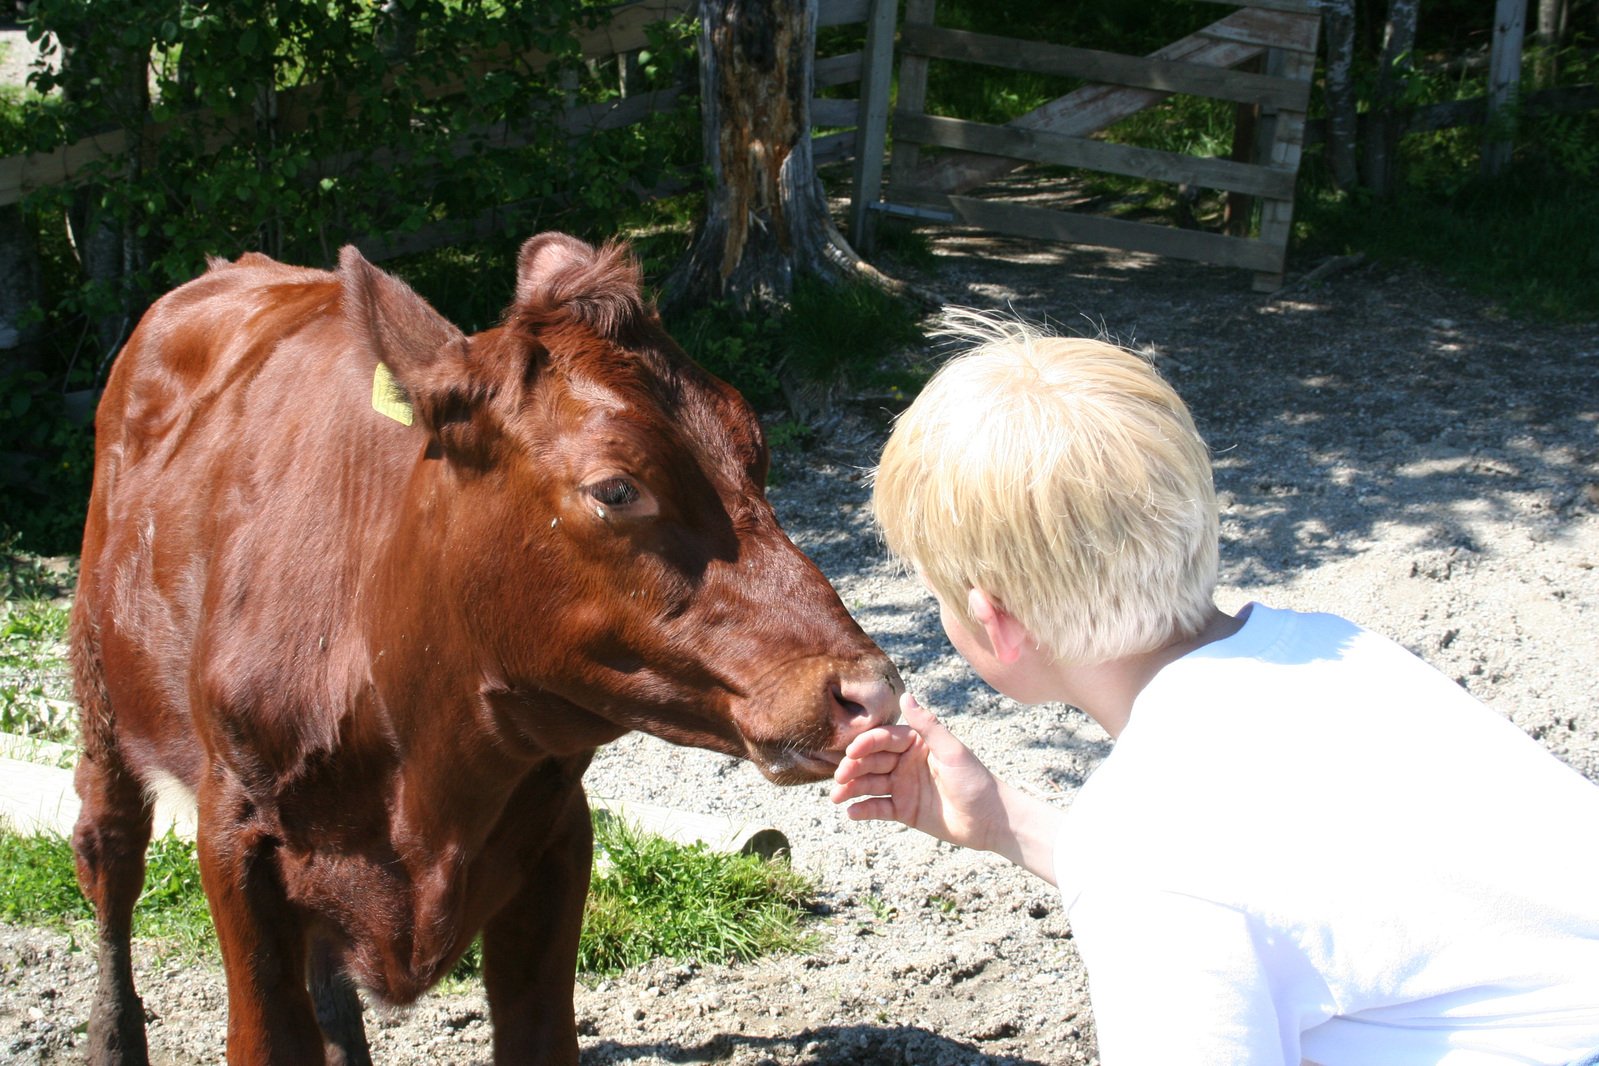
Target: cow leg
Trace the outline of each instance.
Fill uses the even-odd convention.
[[[198,842],[199,866],[219,941],[228,989],[228,1066],[303,1066],[325,1062],[323,1042],[306,984],[308,960],[306,930],[288,902],[275,859],[279,841],[249,822],[251,807],[240,789],[223,783],[223,775],[209,774],[201,789]]]
[[[326,939],[318,937],[311,944],[308,982],[318,1024],[324,1037],[327,1066],[373,1066],[364,1029],[361,1001],[354,985],[340,965],[336,952]]]
[[[132,913],[144,881],[146,852],[152,832],[153,810],[138,782],[128,773],[108,732],[95,738],[86,730],[85,751],[77,766],[74,782],[82,804],[72,839],[79,885],[95,912],[97,927],[97,983],[88,1025],[88,1061],[96,1066],[140,1066],[148,1062],[143,1006],[134,988],[130,940]]]
[[[484,980],[493,1027],[496,1064],[535,1062],[552,1066],[575,1066],[579,1059],[573,1001],[573,988],[582,917],[593,858],[592,825],[582,788],[574,786],[559,804],[544,850],[525,868],[521,890],[485,926],[482,943]]]

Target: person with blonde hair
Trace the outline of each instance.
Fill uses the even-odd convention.
[[[1101,1061],[1107,1064],[1599,1063],[1599,848],[1571,843],[1599,839],[1599,788],[1398,644],[1333,615],[1290,612],[1251,602],[1233,616],[1217,608],[1218,520],[1209,453],[1183,402],[1142,357],[1104,341],[1054,336],[1013,318],[956,310],[946,331],[969,349],[947,362],[897,421],[875,474],[873,509],[890,552],[917,572],[935,597],[948,638],[988,684],[1023,703],[1066,702],[1089,714],[1116,742],[1064,811],[1004,783],[909,693],[902,700],[905,721],[857,737],[837,767],[833,797],[855,819],[892,819],[957,845],[993,851],[1058,886],[1089,976]]]

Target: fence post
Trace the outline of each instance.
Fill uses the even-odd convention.
[[[928,59],[922,55],[906,54],[900,60],[897,110],[919,114],[925,109],[928,72]],[[890,163],[890,186],[910,183],[919,163],[919,148],[916,144],[895,144]],[[932,25],[935,19],[935,0],[906,0],[904,22],[907,27],[913,24]]]
[[[1304,112],[1278,109],[1263,118],[1258,145],[1258,161],[1267,166],[1297,174],[1301,160],[1305,118]],[[1275,249],[1279,257],[1276,270],[1255,273],[1252,285],[1255,292],[1270,292],[1282,287],[1287,249],[1291,237],[1294,197],[1291,191],[1286,199],[1261,198],[1258,238]],[[1309,83],[1313,78],[1316,62],[1315,46],[1308,52],[1291,52],[1275,48],[1268,51],[1266,73]]]
[[[869,254],[873,231],[871,209],[880,197],[886,141],[892,73],[896,0],[871,0],[865,45],[863,51],[863,72],[855,152],[853,196],[849,237],[856,251],[863,255]]]
[[[1515,110],[1520,78],[1522,48],[1525,30],[1526,0],[1497,0],[1495,12],[1487,95],[1486,139],[1483,147],[1481,164],[1483,175],[1491,177],[1499,175],[1509,163],[1514,149]]]

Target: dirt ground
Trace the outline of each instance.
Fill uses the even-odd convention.
[[[951,230],[936,241],[937,266],[917,278],[956,304],[1014,309],[1072,332],[1104,331],[1149,354],[1192,406],[1215,455],[1223,512],[1223,608],[1249,602],[1335,611],[1399,640],[1487,702],[1589,778],[1599,781],[1599,692],[1590,676],[1599,658],[1599,335],[1594,328],[1526,324],[1419,271],[1366,265],[1309,286],[1296,283],[1316,263],[1293,263],[1287,290],[1269,297],[1251,293],[1247,274],[1134,255],[985,239]],[[776,790],[743,763],[633,735],[603,751],[587,779],[592,793],[745,819],[778,828],[791,840],[795,864],[820,882],[815,952],[729,968],[665,961],[577,991],[584,1064],[1085,1064],[1097,1061],[1085,978],[1058,900],[1045,885],[988,857],[958,851],[892,826],[847,823],[818,785]],[[893,655],[911,686],[1004,777],[1064,804],[1109,748],[1107,738],[1082,714],[1061,706],[1026,708],[989,693],[947,646],[925,594],[886,563],[865,511],[865,479],[887,427],[880,403],[848,403],[809,452],[784,460],[772,496],[789,532],[822,566],[864,626]],[[75,1063],[91,989],[91,961],[81,944],[33,930],[0,927],[0,1062]],[[156,1063],[186,1064],[219,1061],[226,1021],[219,973],[165,964],[144,950],[139,972]],[[478,993],[434,995],[408,1011],[371,1009],[367,1022],[378,1062],[438,1066],[489,1061],[487,1011]]]

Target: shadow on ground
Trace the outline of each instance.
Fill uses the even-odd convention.
[[[987,1055],[971,1043],[949,1039],[915,1027],[852,1025],[815,1027],[782,1037],[765,1037],[723,1033],[696,1044],[684,1046],[657,1043],[645,1044],[605,1041],[585,1049],[581,1060],[584,1066],[605,1066],[643,1060],[690,1064],[713,1063],[730,1059],[736,1052],[756,1053],[767,1049],[786,1063],[802,1063],[810,1066],[857,1066],[864,1063],[888,1066],[1045,1066],[1040,1060],[1006,1055]]]

